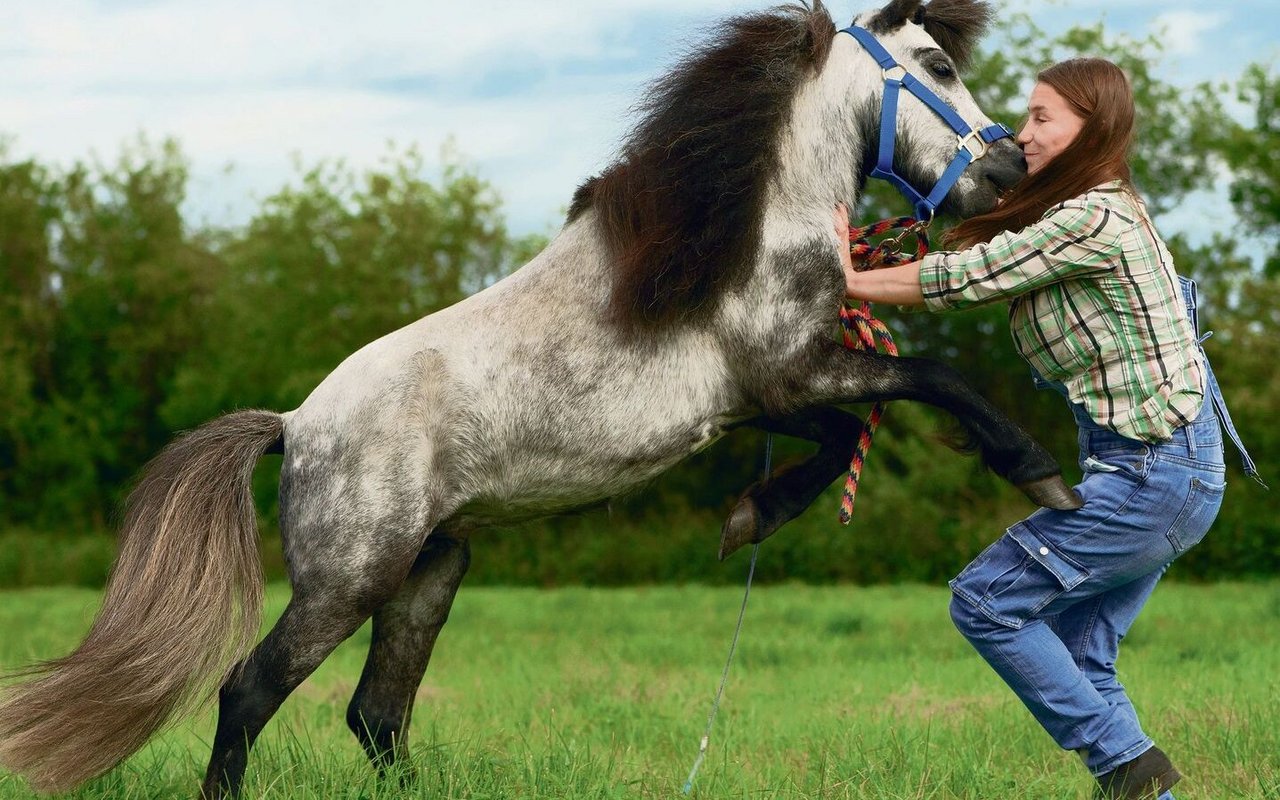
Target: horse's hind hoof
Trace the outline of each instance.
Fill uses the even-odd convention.
[[[760,515],[756,503],[749,497],[743,497],[732,509],[722,528],[719,557],[721,561],[745,545],[758,542],[760,538]]]
[[[1084,501],[1076,491],[1066,484],[1060,474],[1017,485],[1019,489],[1033,502],[1042,507],[1065,511],[1078,509],[1084,505]]]

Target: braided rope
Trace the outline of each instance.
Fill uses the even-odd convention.
[[[850,250],[854,262],[865,262],[865,269],[893,266],[921,258],[928,252],[928,240],[924,224],[911,217],[900,217],[849,230]],[[846,348],[877,352],[881,346],[886,354],[897,357],[898,351],[886,326],[872,315],[870,302],[862,301],[856,306],[846,299],[840,310],[843,343]],[[843,492],[839,514],[840,523],[847,525],[851,519],[857,487],[867,453],[884,412],[884,402],[878,400],[873,406],[856,444]],[[915,253],[901,253],[901,239],[909,233],[914,233],[917,243]],[[873,245],[871,238],[900,228],[904,232]]]

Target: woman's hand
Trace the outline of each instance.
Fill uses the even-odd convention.
[[[838,250],[845,278],[846,294],[850,299],[894,303],[901,305],[917,305],[923,303],[919,278],[919,262],[912,262],[894,267],[883,267],[869,271],[856,271],[852,262],[849,244],[849,227],[848,208],[842,203],[837,203],[833,213],[833,224],[838,243]]]
[[[849,219],[848,208],[841,202],[837,202],[833,214],[833,222],[838,243],[837,247],[847,283],[848,276],[854,272],[851,257],[849,242]]]

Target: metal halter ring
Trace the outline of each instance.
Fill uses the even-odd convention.
[[[882,68],[882,79],[886,81],[896,81],[901,83],[909,73],[904,65],[898,64],[894,64],[893,66]],[[890,75],[894,72],[898,72],[896,75]]]

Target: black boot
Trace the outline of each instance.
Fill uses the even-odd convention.
[[[1170,790],[1182,777],[1163,751],[1154,746],[1137,757],[1098,777],[1099,790],[1096,796],[1100,800],[1155,800],[1163,793]]]

